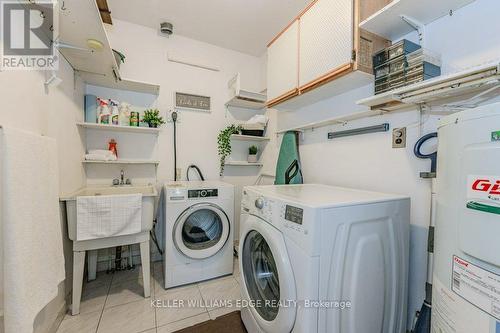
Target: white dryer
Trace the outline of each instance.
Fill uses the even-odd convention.
[[[166,215],[164,264],[165,288],[169,288],[231,274],[233,270],[233,252],[234,186],[226,183],[213,181],[181,181],[165,184]]]
[[[410,201],[408,197],[319,185],[289,185],[285,186],[248,186],[243,191],[239,257],[241,275],[242,319],[249,333],[263,332],[270,333],[300,332],[305,333],[321,332],[334,333],[370,333],[374,332],[395,333],[406,332],[406,322]]]

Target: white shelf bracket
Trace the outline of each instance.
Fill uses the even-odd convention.
[[[420,22],[417,20],[409,16],[402,14],[404,15],[400,15],[400,18],[406,23],[418,32],[418,33],[420,44],[423,48],[424,47],[425,37],[425,25]]]

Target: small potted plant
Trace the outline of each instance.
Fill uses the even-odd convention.
[[[154,128],[156,128],[166,123],[163,119],[159,114],[159,110],[157,109],[149,109],[144,111],[143,120],[143,122],[147,123],[149,127]]]
[[[257,146],[253,145],[250,147],[249,148],[249,152],[248,159],[247,159],[249,163],[256,163],[257,161],[257,154],[258,150]]]

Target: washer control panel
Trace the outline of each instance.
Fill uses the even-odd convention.
[[[302,225],[303,221],[303,216],[304,210],[301,208],[290,205],[286,204],[288,205],[285,205],[285,214],[284,216],[285,220],[295,223],[299,225]]]
[[[218,189],[191,189],[193,190],[188,190],[188,198],[200,198],[217,197],[218,195]]]
[[[307,228],[306,230],[303,225],[304,219],[304,209],[299,207],[288,204],[283,203],[281,206],[280,216],[283,222],[283,227],[294,230],[300,233],[308,234]]]
[[[287,235],[292,238],[300,244],[304,243],[305,239],[304,236],[310,237],[311,231],[308,222],[315,218],[311,215],[312,211],[301,205],[268,197],[259,192],[243,189],[241,209],[242,214],[251,214],[261,218],[268,223],[273,225],[283,232],[287,232]]]

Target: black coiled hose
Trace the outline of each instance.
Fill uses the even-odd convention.
[[[201,180],[204,181],[205,179],[200,169],[196,165],[192,164],[187,168],[186,175],[188,181],[190,180],[189,177],[189,172],[191,168],[195,169],[197,172]]]

